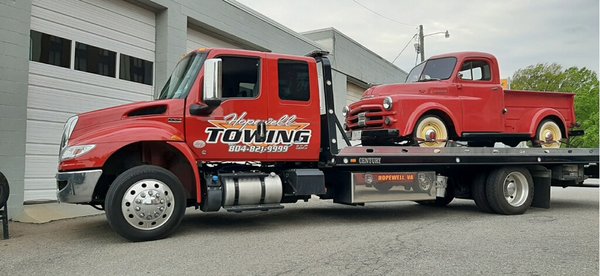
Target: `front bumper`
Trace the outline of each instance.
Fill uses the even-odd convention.
[[[59,202],[72,203],[88,203],[92,201],[92,198],[95,187],[102,173],[102,169],[98,169],[92,170],[66,172],[60,172],[56,174],[57,185],[58,189],[57,195]]]

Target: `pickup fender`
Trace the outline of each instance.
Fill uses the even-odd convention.
[[[441,104],[433,102],[427,102],[420,105],[416,108],[414,110],[408,118],[404,130],[401,134],[401,136],[406,136],[412,133],[417,122],[423,115],[429,112],[433,111],[437,111],[443,113],[451,120],[454,127],[455,132],[460,136],[462,132],[462,128],[459,122],[454,114],[445,106]]]
[[[542,120],[550,116],[556,117],[560,119],[560,124],[561,122],[564,132],[563,134],[565,138],[568,137],[568,131],[566,121],[559,111],[551,108],[543,108],[538,110],[533,114],[529,128],[528,132],[532,138],[536,135],[537,129]]]

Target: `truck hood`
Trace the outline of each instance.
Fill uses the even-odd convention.
[[[370,88],[363,95],[362,99],[385,96],[390,96],[402,94],[403,95],[410,95],[433,94],[448,94],[448,86],[449,84],[445,81],[431,81],[429,82],[410,83],[402,84],[398,84],[382,85]]]
[[[122,120],[135,119],[142,117],[146,118],[154,116],[158,116],[166,114],[173,101],[182,101],[180,100],[162,100],[158,101],[154,101],[138,102],[84,113],[78,115],[79,117],[75,130],[75,132],[79,132],[91,127],[96,127],[100,125]]]

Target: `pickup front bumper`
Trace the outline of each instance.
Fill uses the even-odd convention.
[[[92,198],[95,187],[102,173],[102,169],[98,169],[92,170],[66,172],[61,172],[57,173],[56,177],[58,190],[57,195],[59,202],[72,203],[88,203],[92,201]]]

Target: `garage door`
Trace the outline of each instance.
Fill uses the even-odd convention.
[[[187,39],[186,44],[187,52],[197,49],[202,48],[221,48],[244,49],[250,49],[247,47],[245,47],[241,44],[225,38],[216,34],[210,33],[206,31],[202,31],[201,29],[189,28],[187,30]]]
[[[121,0],[60,0],[33,0],[31,25],[30,69],[28,94],[25,183],[25,200],[56,200],[56,186],[54,177],[58,163],[59,144],[63,126],[67,118],[75,114],[136,101],[151,100],[153,93],[155,50],[155,13]]]
[[[362,96],[365,90],[361,87],[352,83],[348,82],[347,85],[347,91],[346,104],[348,105],[352,103],[357,102]]]

